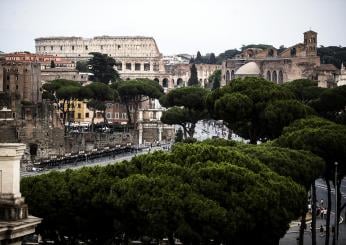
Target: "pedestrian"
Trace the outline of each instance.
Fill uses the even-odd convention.
[[[320,235],[321,237],[324,236],[324,229],[322,224],[320,227]]]
[[[321,208],[320,215],[321,218],[324,219],[324,208]]]
[[[322,213],[322,219],[326,218],[327,214],[327,209],[323,209],[322,211],[323,215]]]
[[[324,202],[322,198],[320,201],[320,207],[323,207]]]

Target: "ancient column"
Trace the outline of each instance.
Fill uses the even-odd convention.
[[[162,134],[163,130],[162,126],[159,126],[158,129],[159,134],[158,137],[158,141],[161,142],[162,140]]]
[[[139,123],[138,128],[139,131],[138,142],[139,145],[143,144],[143,127],[142,123]]]
[[[20,160],[26,147],[25,144],[11,143],[1,143],[0,146],[0,244],[7,244],[16,245],[20,244],[23,236],[34,233],[36,225],[41,224],[41,219],[28,215],[28,207],[25,203],[23,197],[21,197],[20,188]]]

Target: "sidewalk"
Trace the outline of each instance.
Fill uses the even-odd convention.
[[[301,222],[295,222],[290,223],[290,227],[285,236],[281,239],[279,244],[282,245],[294,245],[298,244],[297,241],[298,236],[299,238],[299,228],[300,228],[298,224]],[[319,245],[324,245],[325,243],[325,232],[321,235],[320,230],[320,226],[323,225],[325,231],[325,229],[326,220],[319,217],[317,217],[316,224],[316,244]],[[342,223],[340,224],[339,225],[339,239],[338,243],[339,245],[346,244],[346,223]],[[307,218],[307,228],[304,234],[304,245],[311,245],[311,230],[310,232],[311,214],[309,217],[309,222],[308,219],[308,215]],[[332,244],[333,234],[330,230],[330,245]],[[331,226],[333,225],[334,215],[331,215]]]

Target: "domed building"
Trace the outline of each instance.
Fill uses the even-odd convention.
[[[236,78],[241,77],[259,77],[261,72],[258,66],[255,62],[248,62],[240,67],[234,74]]]
[[[233,78],[251,76],[262,77],[275,83],[280,84],[297,79],[313,79],[316,70],[320,65],[320,58],[317,54],[317,33],[311,30],[304,33],[304,43],[299,43],[283,50],[281,52],[273,47],[266,49],[250,48],[243,50],[243,52],[234,58],[225,60],[222,64],[222,75],[221,86],[228,84]]]

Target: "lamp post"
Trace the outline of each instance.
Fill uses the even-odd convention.
[[[334,234],[335,238],[335,245],[338,245],[338,197],[337,180],[337,170],[338,162],[336,162],[334,163],[335,167],[335,221],[334,226],[335,224],[335,230]]]

